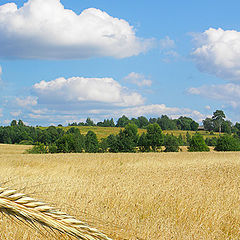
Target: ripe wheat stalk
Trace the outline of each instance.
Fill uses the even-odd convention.
[[[112,240],[102,233],[95,229],[90,227],[85,223],[76,219],[75,218],[64,213],[59,211],[45,203],[36,200],[14,190],[9,189],[0,187],[0,212],[16,218],[20,220],[24,220],[26,223],[30,223],[34,227],[37,223],[44,227],[48,227],[49,228],[79,239],[84,240]]]

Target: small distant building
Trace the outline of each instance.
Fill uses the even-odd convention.
[[[205,131],[204,126],[199,126],[198,129],[198,131],[204,131],[204,129]]]

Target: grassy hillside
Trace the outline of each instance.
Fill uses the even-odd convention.
[[[114,127],[107,127],[89,126],[74,126],[75,127],[79,129],[81,133],[85,135],[90,130],[96,133],[97,136],[100,141],[101,138],[105,138],[111,134],[118,134],[121,128],[122,129],[124,128]],[[183,137],[186,136],[187,132],[191,135],[195,134],[195,131],[191,131],[173,130],[166,130],[165,129],[164,134],[172,134],[176,136],[179,136],[181,133]],[[205,131],[200,131],[198,132],[204,136],[204,138],[209,137],[216,137],[220,135],[218,133],[214,133],[214,135],[211,135],[209,132]],[[138,132],[140,136],[143,132],[146,132],[146,129],[138,129]],[[57,127],[63,129],[66,131],[73,126],[67,126],[68,127]],[[40,128],[44,129],[47,127],[42,127]]]
[[[49,203],[103,231],[115,240],[132,239],[155,240],[176,239],[180,240],[193,239],[217,240],[234,239],[240,239],[240,211],[239,202],[240,162],[238,153],[213,153],[160,153],[130,154],[68,154],[46,155],[28,155],[16,154],[0,155],[0,182],[12,188],[17,188],[33,197]],[[1,221],[0,239],[4,240],[29,239],[33,240],[62,239],[67,239],[67,237],[44,231],[42,235],[37,228],[31,229],[23,224],[17,224],[15,220],[3,217]]]

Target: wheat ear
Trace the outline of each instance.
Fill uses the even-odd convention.
[[[111,240],[107,236],[95,229],[90,227],[85,223],[76,219],[75,218],[57,210],[47,204],[38,201],[25,195],[26,194],[19,193],[15,190],[11,190],[7,188],[0,188],[0,212],[4,213],[17,218],[18,219],[23,220],[35,226],[36,223],[38,223],[42,226],[44,226],[58,231],[81,240]]]

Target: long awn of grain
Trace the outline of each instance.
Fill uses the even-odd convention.
[[[59,211],[45,203],[36,200],[14,190],[9,189],[0,187],[0,212],[4,213],[17,219],[21,219],[27,223],[30,223],[33,227],[37,223],[44,227],[48,227],[49,228],[79,239],[84,240],[112,240],[104,234],[93,228],[84,222],[78,220],[71,216]]]

